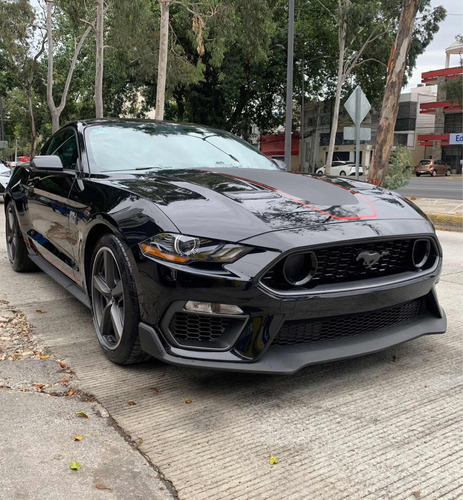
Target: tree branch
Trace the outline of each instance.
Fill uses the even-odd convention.
[[[89,34],[92,29],[89,25],[81,37],[75,49],[68,73],[63,91],[61,100],[60,104],[57,108],[60,114],[63,109],[66,103],[67,96],[72,78],[74,70],[77,64],[77,60],[79,56],[84,43]]]

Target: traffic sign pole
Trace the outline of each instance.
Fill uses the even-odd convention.
[[[360,125],[361,121],[358,119],[355,125],[356,129],[356,159],[355,163],[356,173],[356,180],[359,180],[359,166],[360,144]],[[358,118],[361,114],[361,90],[358,86],[355,91],[356,93],[356,115]]]

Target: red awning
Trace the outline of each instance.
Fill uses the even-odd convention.
[[[261,135],[260,145],[260,149],[262,153],[268,156],[284,156],[284,147],[285,139],[284,134],[274,134],[270,135]],[[291,151],[291,155],[295,156],[299,155],[299,133],[293,133],[292,136]]]

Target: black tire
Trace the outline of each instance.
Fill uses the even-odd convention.
[[[125,365],[143,362],[151,357],[141,350],[138,329],[140,316],[137,292],[130,261],[127,254],[128,248],[120,239],[111,234],[106,234],[100,238],[93,252],[90,271],[89,290],[92,307],[93,319],[98,341],[107,358],[115,363]]]
[[[345,171],[341,171],[340,174],[340,176],[344,176],[342,177],[346,176],[346,172]]]
[[[318,176],[322,176],[323,174],[324,173],[320,170],[321,171],[317,171],[316,174]]]
[[[33,271],[38,269],[35,265],[29,258],[27,248],[20,230],[18,221],[13,201],[9,201],[7,205],[5,213],[6,219],[6,237],[7,255],[13,270],[20,273]]]
[[[416,177],[420,177],[421,174],[417,172],[416,173]]]
[[[451,176],[451,169],[449,169],[447,170],[445,175],[447,176]]]
[[[435,170],[433,170],[431,174],[432,177],[436,177],[437,175],[437,171]]]

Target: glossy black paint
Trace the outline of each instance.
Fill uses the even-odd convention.
[[[191,360],[202,360],[198,365],[211,367],[228,362],[228,369],[245,369],[251,371],[270,351],[272,357],[277,356],[270,343],[285,320],[319,318],[376,310],[425,296],[434,315],[432,321],[424,322],[399,341],[404,341],[420,335],[445,331],[445,317],[432,290],[441,269],[441,259],[431,272],[415,274],[402,282],[391,280],[358,282],[352,287],[335,286],[327,289],[316,289],[300,296],[281,296],[264,288],[258,281],[279,257],[287,252],[349,242],[417,236],[432,238],[441,253],[432,224],[418,208],[398,195],[361,182],[339,178],[330,179],[279,171],[235,168],[170,170],[153,173],[124,172],[108,175],[93,173],[86,151],[84,129],[107,121],[75,122],[67,126],[76,136],[79,146],[79,156],[75,170],[52,171],[36,170],[24,165],[15,169],[5,197],[15,201],[20,226],[31,255],[36,259],[44,259],[72,282],[83,298],[88,292],[88,275],[93,249],[98,237],[107,232],[116,233],[127,245],[135,274],[140,306],[142,343],[154,356],[179,364],[191,364]],[[250,319],[235,345],[227,352],[200,352],[170,345],[160,327],[173,307],[182,307],[189,300],[239,305]],[[242,242],[255,249],[232,264],[224,265],[222,270],[206,269],[152,260],[141,255],[139,243],[161,232],[172,232],[233,242]],[[288,362],[287,369],[280,363],[276,372],[292,372],[314,360],[313,354],[301,361],[301,354],[308,349],[295,346],[297,362]],[[335,356],[321,355],[320,361],[345,357],[339,350]],[[261,364],[258,371],[272,372],[271,364],[264,369]],[[359,355],[376,349],[358,348]],[[291,349],[285,349],[283,359],[289,359]],[[47,153],[49,141],[41,151]]]

